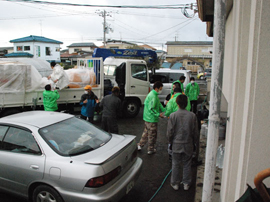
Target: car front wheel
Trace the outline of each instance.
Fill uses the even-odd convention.
[[[46,185],[40,185],[34,190],[33,195],[33,202],[64,202],[64,201],[56,190]]]

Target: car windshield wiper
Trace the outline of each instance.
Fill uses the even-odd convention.
[[[77,155],[87,152],[94,150],[93,148],[88,145],[84,145],[74,148],[67,153],[71,156],[74,155]]]

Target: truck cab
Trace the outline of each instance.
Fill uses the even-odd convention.
[[[135,117],[139,112],[140,108],[144,103],[146,97],[150,90],[150,86],[148,69],[149,65],[152,66],[157,62],[157,55],[155,51],[149,50],[123,49],[106,49],[96,48],[93,53],[93,57],[102,57],[104,62],[104,79],[106,80],[110,79],[112,86],[118,86],[120,89],[120,98],[122,101],[122,112],[125,117]]]
[[[126,117],[135,117],[139,112],[140,108],[143,104],[146,97],[149,92],[149,88],[150,86],[148,70],[146,62],[143,60],[130,59],[110,58],[106,58],[104,62],[104,78],[111,80],[113,86],[118,86],[120,89],[120,98],[122,101],[122,106],[123,112]]]

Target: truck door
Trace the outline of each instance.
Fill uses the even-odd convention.
[[[115,73],[116,71],[115,79],[117,83],[119,88],[120,88],[120,93],[119,98],[123,101],[125,97],[125,93],[126,77],[126,63],[122,63],[120,66],[116,67]]]
[[[148,70],[146,65],[144,64],[133,64],[135,63],[131,64],[131,69],[130,82],[126,82],[130,85],[126,87],[128,88],[129,86],[130,90],[129,92],[130,96],[138,97],[141,101],[143,105],[143,103],[149,91],[149,87]],[[126,95],[127,93],[127,88],[126,90]]]

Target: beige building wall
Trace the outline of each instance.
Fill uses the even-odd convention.
[[[243,194],[247,187],[247,183],[254,187],[253,180],[257,173],[265,169],[270,167],[270,160],[269,156],[270,150],[270,126],[269,122],[270,118],[269,108],[270,92],[270,70],[269,66],[270,62],[270,30],[270,12],[268,11],[270,4],[270,0],[234,0],[233,7],[227,19],[226,26],[225,47],[223,79],[223,93],[225,98],[228,102],[228,116],[226,138],[226,147],[222,179],[221,193],[220,198],[222,202],[235,201]],[[270,187],[270,180],[265,180],[266,187]]]
[[[209,51],[212,51],[212,46],[195,46],[191,45],[187,46],[173,45],[168,45],[167,48],[167,54],[170,55],[211,55]]]

